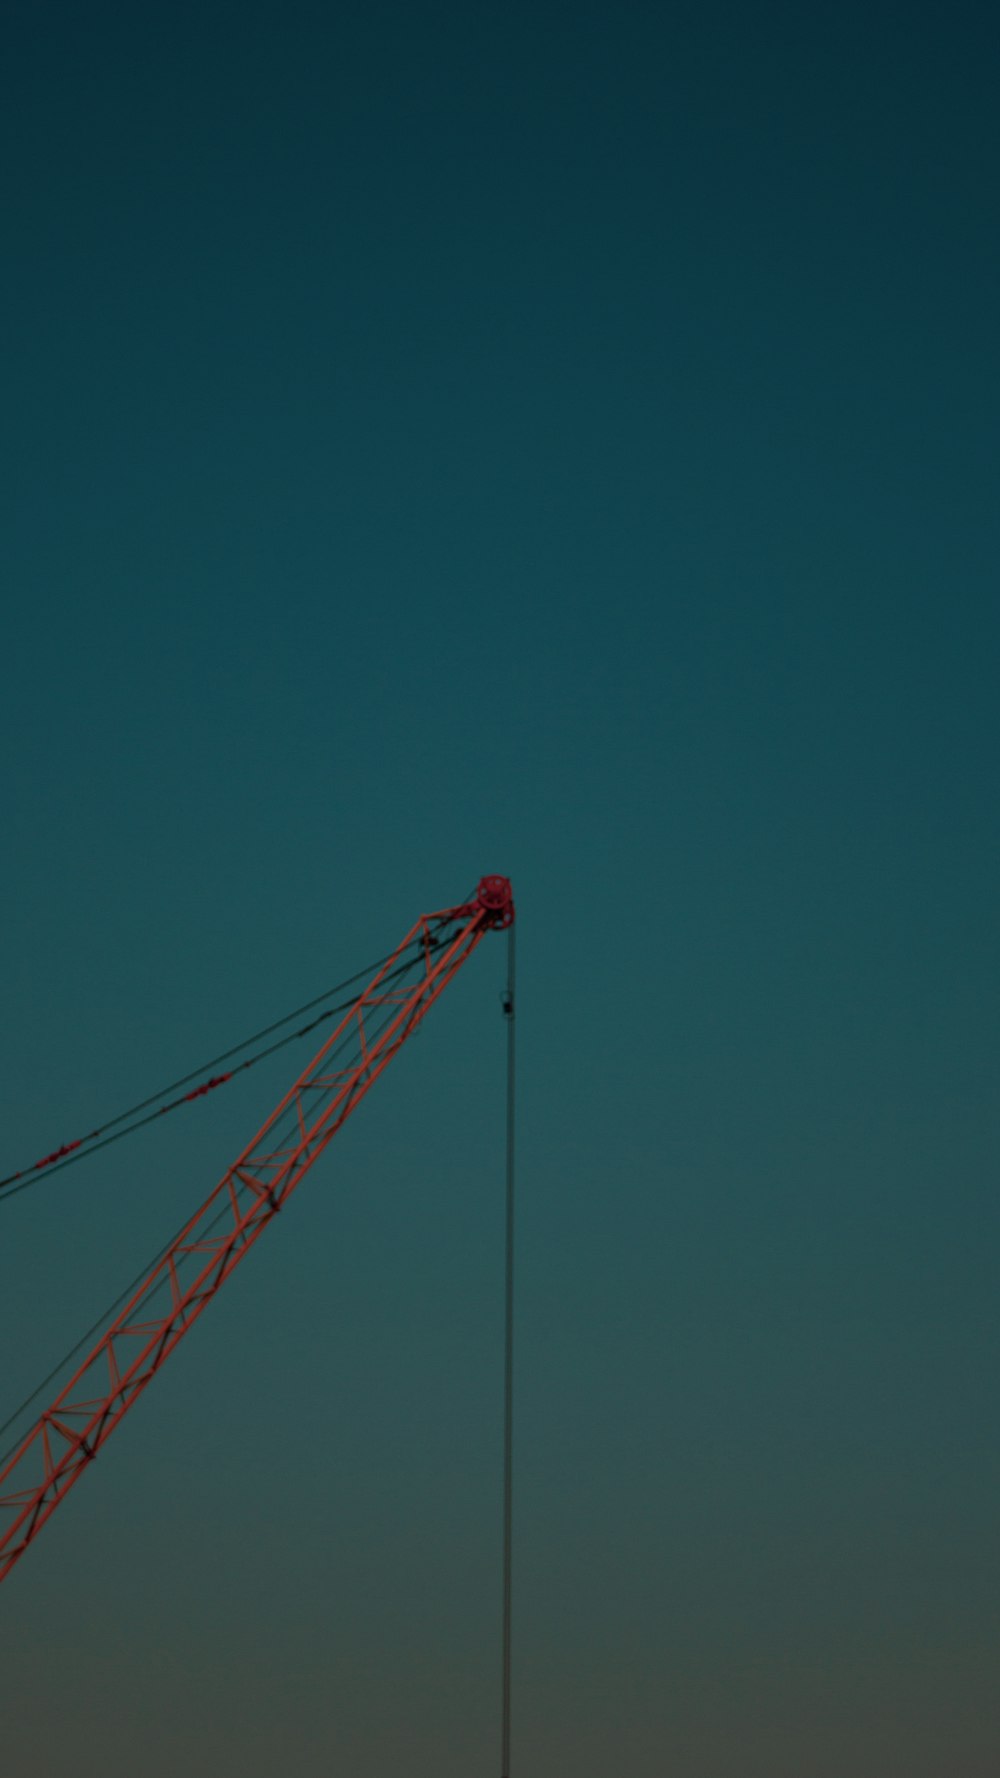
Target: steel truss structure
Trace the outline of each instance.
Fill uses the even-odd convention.
[[[0,1580],[4,1579],[235,1268],[239,1264],[489,930],[510,925],[514,917],[511,887],[506,877],[483,878],[473,902],[422,917],[380,969],[250,1143],[147,1273],[81,1364],[0,1469]],[[415,948],[417,976],[409,985],[392,986],[405,971],[399,961]],[[352,1058],[348,1065],[337,1067],[347,1050]]]

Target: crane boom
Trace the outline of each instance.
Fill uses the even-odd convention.
[[[304,1176],[490,929],[510,925],[514,911],[509,880],[486,876],[473,902],[421,917],[347,1013],[253,1139],[180,1232],[152,1265],[85,1359],[0,1468],[0,1580],[4,1579],[183,1337],[290,1196]],[[399,986],[400,959],[414,946],[418,979]],[[352,1053],[349,1066],[337,1067],[346,1048]]]

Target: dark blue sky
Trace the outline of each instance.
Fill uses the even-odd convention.
[[[349,973],[491,870],[513,876],[519,909],[521,1108],[514,1758],[517,1778],[992,1778],[999,1766],[997,885],[998,33],[992,7],[368,6],[8,8],[0,83],[4,234],[2,939],[4,1174]],[[3,1588],[4,1778],[466,1775],[497,1771],[504,945],[484,947]],[[286,1063],[0,1210],[1,1419],[210,1188],[289,1078]]]

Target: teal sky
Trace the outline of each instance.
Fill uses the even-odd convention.
[[[514,1743],[515,1778],[993,1778],[1000,1767],[997,1089],[999,259],[995,8],[375,4],[7,8],[0,65],[4,343],[2,822],[2,1174],[47,1151],[391,948],[421,912],[459,900],[484,871],[510,874],[518,901],[520,1104]],[[504,942],[482,948],[2,1589],[3,1778],[467,1777],[498,1772]],[[212,1187],[308,1056],[287,1055],[165,1126],[0,1207],[0,1420]]]

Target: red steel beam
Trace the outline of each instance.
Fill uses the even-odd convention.
[[[423,916],[384,964],[237,1160],[145,1277],[82,1363],[0,1469],[0,1580],[4,1579],[209,1302],[283,1206],[307,1172],[490,929],[509,925],[514,916],[510,882],[502,877],[486,877],[472,903]],[[392,987],[409,946],[418,947],[421,973],[411,986]],[[335,1067],[339,1051],[353,1039],[360,1052],[347,1068]],[[442,921],[451,928],[442,938]]]

